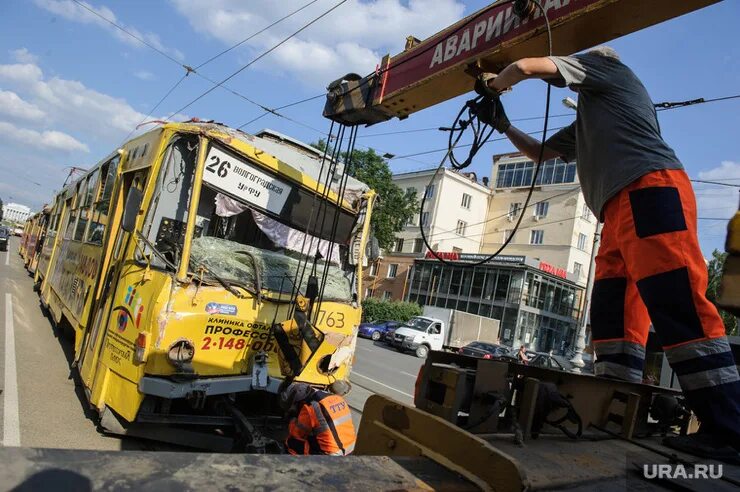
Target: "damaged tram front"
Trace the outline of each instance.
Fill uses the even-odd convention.
[[[288,378],[336,391],[347,391],[360,316],[361,272],[374,193],[363,184],[346,175],[341,162],[334,162],[311,147],[269,130],[253,136],[216,124],[191,122],[164,125],[125,144],[105,166],[106,178],[115,180],[114,186],[82,180],[78,193],[91,193],[98,198],[75,197],[74,184],[57,202],[64,212],[51,236],[55,238],[41,292],[56,321],[71,323],[76,339],[75,358],[90,402],[101,414],[103,427],[110,432],[131,434],[228,451],[237,442],[257,449],[266,442],[252,423],[279,422],[275,395],[281,382]],[[77,205],[88,203],[92,211],[103,201],[108,214],[103,225]],[[98,242],[88,245],[85,239],[94,236],[79,227],[96,229]]]

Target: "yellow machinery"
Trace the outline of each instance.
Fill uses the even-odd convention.
[[[309,147],[275,133],[248,135],[215,123],[168,123],[126,143],[55,197],[39,268],[41,298],[56,323],[70,325],[75,336],[75,360],[90,404],[100,412],[105,429],[224,450],[232,448],[236,436],[253,443],[256,432],[246,418],[276,416],[274,396],[284,378],[344,391],[337,382],[348,381],[360,316],[361,271],[374,193],[352,177],[337,181],[342,166]],[[189,430],[200,426],[210,431],[191,435]]]

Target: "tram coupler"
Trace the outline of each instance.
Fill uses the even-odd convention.
[[[265,436],[252,425],[244,414],[237,408],[235,404],[229,397],[219,399],[218,405],[227,411],[231,416],[237,431],[234,441],[233,452],[243,452],[251,454],[281,454],[283,449],[279,442]]]

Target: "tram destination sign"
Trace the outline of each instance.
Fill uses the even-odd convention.
[[[203,174],[203,181],[241,200],[259,207],[272,213],[279,215],[282,211],[292,188],[286,183],[274,177],[255,166],[231,154],[227,153],[212,145],[208,153]]]

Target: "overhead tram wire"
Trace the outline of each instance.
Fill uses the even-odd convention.
[[[577,185],[557,194],[549,196],[538,201],[529,204],[528,208],[536,206],[537,204],[546,202],[552,199],[567,195],[575,191],[580,189],[580,185]],[[500,215],[488,218],[482,221],[470,224],[466,224],[466,227],[472,227],[480,225],[484,225],[488,223],[496,220],[505,218],[511,215],[511,213],[505,213]],[[448,230],[436,232],[427,236],[429,238],[437,237],[443,234],[454,233],[458,229],[454,228]],[[517,213],[523,213],[526,209],[522,207]]]
[[[320,130],[275,112],[279,109],[296,105],[325,96],[323,94],[304,99],[273,109],[259,103],[249,98],[235,90],[217,82],[202,74],[192,67],[183,63],[115,22],[95,11],[79,0],[71,0],[78,5],[97,17],[156,52],[185,70],[186,74],[172,86],[137,127],[146,121],[158,106],[162,104],[191,72],[217,87],[221,87],[229,92],[270,113],[323,134]],[[255,36],[255,34],[200,64],[199,68]],[[309,6],[317,0],[313,1],[285,16],[261,31],[262,32]],[[168,120],[181,111],[176,111],[168,116]],[[135,127],[127,136],[126,141],[136,129]]]
[[[577,185],[562,192],[544,198],[535,202],[530,203],[527,208],[533,207],[540,203],[547,202],[552,199],[567,195],[581,188],[580,184]],[[489,223],[499,219],[502,219],[510,215],[510,213],[505,213],[500,215],[488,218],[482,221],[465,225],[468,227],[472,227]],[[696,182],[701,183],[740,188],[740,185],[731,184],[701,180],[690,179],[691,182]],[[430,238],[438,238],[439,235],[455,233],[457,229],[453,228],[448,230],[436,232],[426,237]],[[698,218],[698,220],[728,220],[730,219],[712,218]],[[523,214],[526,209],[523,207],[517,212]],[[539,223],[532,226],[535,227],[538,225],[545,225],[549,223]],[[548,186],[546,185],[540,185],[541,186]]]
[[[430,127],[415,129],[403,130],[369,134],[358,136],[358,138],[367,138],[403,134],[416,133],[436,130],[437,131],[441,130],[441,126],[433,126],[435,127]],[[538,116],[536,117],[529,117],[513,119],[509,120],[512,122],[516,122],[536,120],[541,120],[543,116]],[[575,116],[572,112],[569,114],[561,114],[549,116],[552,118],[560,117]],[[495,139],[491,141],[498,141]]]
[[[676,102],[664,102],[655,104],[656,111],[662,111],[684,107],[702,104],[736,99],[740,99],[740,94],[735,94],[737,95],[723,96],[709,99],[701,98],[691,100]]]
[[[295,10],[278,19],[265,27],[215,55],[195,67],[195,70],[197,70],[227,53],[247,42],[262,33],[310,6],[319,0],[312,0]]]
[[[222,85],[257,62],[312,25],[348,1],[349,0],[341,0],[333,6],[286,37],[244,65],[224,79],[219,82],[216,82],[214,86],[199,95],[191,101],[173,113],[173,115],[180,113],[191,106],[198,101],[212,92],[219,87],[225,87]],[[275,111],[262,105],[258,104],[263,110],[271,112]],[[246,99],[246,96],[240,95]]]
[[[388,160],[402,159],[435,153],[448,151],[448,148],[443,148],[439,149],[436,149],[414,153],[396,156]],[[506,137],[498,138],[489,140],[484,143],[484,145],[488,143],[493,142],[508,140],[507,136]],[[471,147],[473,144],[462,144],[455,147],[462,148]],[[532,135],[542,133],[542,130],[539,130],[531,132],[527,132],[528,135]],[[566,127],[558,127],[551,129],[552,131],[559,130]]]

